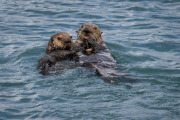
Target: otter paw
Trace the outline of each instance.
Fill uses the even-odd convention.
[[[91,48],[85,50],[87,55],[90,55],[91,54],[93,49]]]

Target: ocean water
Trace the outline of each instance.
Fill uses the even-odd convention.
[[[180,0],[92,0],[90,1],[80,0],[2,0],[0,2],[0,120],[18,119],[19,120],[39,119],[54,120],[92,120],[96,119],[101,120],[180,120]],[[80,68],[70,69],[66,69],[60,73],[44,76],[39,74],[36,68],[37,62],[45,53],[46,46],[51,36],[56,33],[61,32],[66,32],[73,36],[73,41],[76,41],[76,32],[82,23],[90,22],[98,25],[103,34],[103,39],[108,47],[111,51],[114,58],[117,62],[117,68],[139,80],[137,83],[119,82],[115,84],[110,84],[105,82],[93,72],[87,69]]]

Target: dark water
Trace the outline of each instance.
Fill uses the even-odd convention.
[[[33,0],[29,1],[23,0],[1,0],[0,3],[0,120],[17,119],[63,119],[68,120],[72,119],[83,120],[89,119],[110,120],[114,119],[133,120],[178,120],[180,117],[180,0],[134,0],[94,0],[90,1],[80,0]],[[117,62],[118,69],[126,72],[130,75],[138,78],[141,82],[133,83],[127,83],[121,82],[117,84],[110,84],[106,83],[89,70],[80,68],[63,70],[61,74],[45,76],[39,75],[36,67],[38,59],[45,53],[45,48],[51,35],[60,32],[66,32],[72,35],[75,42],[76,36],[76,32],[82,23],[91,22],[97,24],[103,33],[103,38],[106,44],[112,52],[113,57]]]

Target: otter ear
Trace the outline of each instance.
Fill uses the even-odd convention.
[[[69,37],[72,39],[72,36]]]
[[[101,34],[103,33],[102,31]]]

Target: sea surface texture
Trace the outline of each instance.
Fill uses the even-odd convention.
[[[0,120],[27,120],[31,119],[54,120],[131,120],[180,120],[180,1],[178,0],[81,0],[0,0]],[[82,68],[66,69],[59,73],[44,76],[40,74],[36,68],[38,60],[44,55],[46,46],[51,36],[56,33],[61,32],[66,32],[73,36],[73,41],[76,41],[76,32],[81,25],[87,22],[95,23],[103,33],[102,36],[106,44],[111,51],[113,57],[117,62],[117,69],[138,80],[137,82],[128,82],[106,83],[98,76],[90,70]]]

